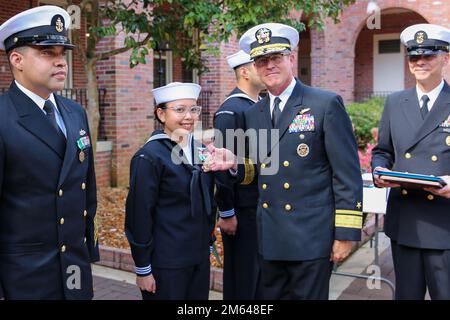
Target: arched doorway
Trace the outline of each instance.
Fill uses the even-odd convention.
[[[355,101],[363,101],[373,96],[384,96],[392,92],[405,89],[404,88],[411,87],[414,83],[414,78],[410,75],[405,57],[404,47],[400,41],[400,33],[407,27],[414,24],[423,23],[428,23],[422,16],[415,12],[404,8],[390,8],[381,11],[381,29],[368,29],[365,24],[357,38],[355,46],[355,54],[354,75]]]
[[[298,48],[298,77],[303,83],[307,85],[311,85],[311,41],[310,30],[307,26],[306,29],[300,32],[300,40]]]

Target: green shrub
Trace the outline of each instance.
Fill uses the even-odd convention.
[[[354,125],[355,134],[357,142],[359,148],[364,149],[369,142],[373,143],[376,141],[372,141],[371,129],[379,126],[379,123],[383,109],[384,105],[384,98],[380,97],[377,97],[363,103],[351,103],[346,106],[347,111]]]

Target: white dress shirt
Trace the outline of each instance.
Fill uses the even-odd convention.
[[[441,80],[441,83],[436,87],[432,90],[430,92],[426,93],[421,90],[417,84],[416,86],[417,96],[418,98],[420,107],[422,107],[423,103],[422,98],[425,94],[429,97],[428,106],[428,111],[430,111],[442,90],[444,86],[444,80]]]
[[[288,86],[278,97],[281,101],[279,105],[280,111],[282,112],[286,103],[291,95],[293,91],[296,84],[296,80],[293,77],[291,82]],[[272,117],[274,106],[274,101],[277,96],[272,95],[269,90],[270,106],[270,113],[271,117]]]

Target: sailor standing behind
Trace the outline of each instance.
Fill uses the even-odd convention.
[[[261,269],[258,256],[256,228],[256,209],[258,197],[258,189],[256,181],[248,185],[241,185],[234,182],[227,172],[217,172],[216,177],[216,200],[220,215],[218,225],[221,229],[224,248],[224,287],[223,292],[224,300],[249,299],[256,299],[261,298]],[[245,123],[244,112],[258,101],[259,94],[265,87],[256,73],[253,61],[248,54],[241,50],[227,58],[228,65],[234,70],[236,78],[236,86],[222,104],[215,115],[213,127],[221,132],[223,139],[222,145],[217,147],[225,147],[237,154],[239,140],[231,141],[234,135],[227,138],[227,131],[235,134],[238,129],[245,130]],[[247,153],[248,153],[248,145],[244,145]]]
[[[164,124],[164,131],[156,130],[147,143],[132,157],[130,175],[130,188],[126,203],[126,213],[125,230],[136,266],[137,284],[141,291],[144,300],[163,299],[208,299],[209,289],[211,236],[214,227],[213,198],[214,179],[212,174],[202,172],[201,158],[203,146],[192,138],[192,132],[201,112],[201,107],[196,105],[201,86],[191,83],[173,83],[153,90],[156,102],[155,115],[160,122]]]

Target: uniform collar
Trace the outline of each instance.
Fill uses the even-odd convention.
[[[41,97],[23,86],[16,80],[14,80],[17,87],[27,96],[44,112],[43,110],[46,100]],[[58,108],[53,94],[52,92],[47,100],[50,100],[54,105],[58,110]]]
[[[432,90],[430,92],[426,93],[421,90],[417,84],[416,87],[417,97],[419,101],[419,105],[422,106],[422,102],[421,100],[422,96],[426,95],[429,97],[428,108],[430,111],[442,90],[444,86],[444,80],[442,79],[439,85]]]
[[[296,81],[294,77],[293,77],[290,84],[289,83],[288,87],[278,96],[281,100],[279,107],[282,112],[285,105],[292,93],[295,87],[296,83]],[[269,90],[270,106],[271,115],[272,113],[273,107],[275,98],[277,97],[270,93],[270,91]]]

